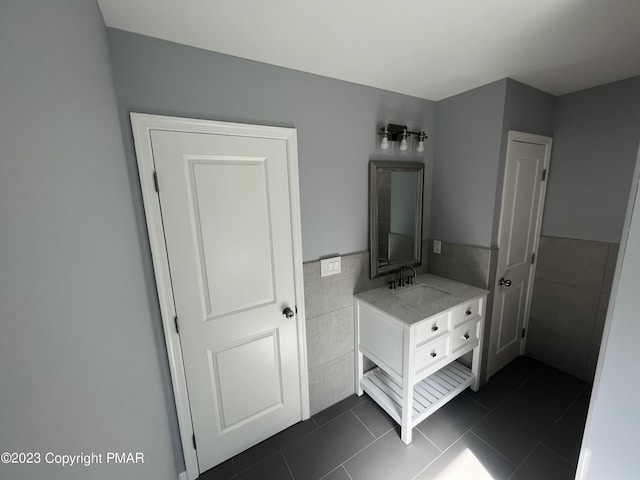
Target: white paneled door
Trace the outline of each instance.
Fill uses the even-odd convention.
[[[161,130],[149,129],[149,135],[158,188],[159,202],[191,416],[199,471],[203,472],[258,442],[304,418],[302,398],[300,332],[296,305],[300,305],[296,282],[295,236],[291,198],[290,177],[288,143],[277,137]]]
[[[498,260],[494,290],[494,305],[491,323],[490,342],[488,364],[488,376],[491,376],[523,352],[525,337],[525,327],[529,314],[533,277],[535,269],[535,256],[539,241],[546,186],[546,178],[550,157],[552,138],[517,132],[509,132],[508,146],[500,224]]]

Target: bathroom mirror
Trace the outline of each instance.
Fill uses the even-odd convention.
[[[399,269],[401,265],[420,265],[421,259],[424,164],[417,162],[385,161],[370,161],[370,245],[371,263],[370,274],[371,278]]]

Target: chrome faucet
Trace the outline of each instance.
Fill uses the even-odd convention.
[[[413,278],[418,275],[417,274],[416,270],[413,266],[405,265],[401,265],[399,277],[399,285],[397,285],[401,287],[407,284],[413,284]],[[413,271],[413,275],[408,275],[406,279],[406,284],[403,275],[403,271],[405,268],[410,269]]]

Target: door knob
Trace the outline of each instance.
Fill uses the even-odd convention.
[[[284,308],[283,312],[282,312],[284,316],[288,319],[289,319],[293,318],[295,314],[293,310],[289,307],[285,307],[287,308]]]
[[[507,287],[511,286],[511,280],[506,279],[505,280],[504,277],[500,278],[498,283],[499,283],[500,286],[504,286],[503,285]]]

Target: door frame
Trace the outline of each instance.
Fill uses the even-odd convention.
[[[139,175],[155,278],[159,301],[167,353],[186,471],[187,479],[192,480],[199,476],[197,453],[193,445],[193,427],[180,339],[176,327],[176,312],[170,275],[169,263],[160,206],[160,198],[156,188],[156,178],[151,139],[151,132],[160,130],[177,132],[230,135],[284,140],[286,144],[294,271],[295,302],[297,309],[298,352],[300,372],[301,407],[301,419],[307,419],[310,415],[308,371],[307,364],[301,221],[297,149],[297,133],[295,128],[276,127],[157,115],[131,112],[130,115]]]
[[[551,137],[510,130],[508,134],[503,177],[497,243],[498,251],[501,247],[501,237],[504,226],[504,206],[507,189],[509,159],[512,152],[512,143],[515,141],[545,146],[545,157],[543,163],[543,168],[546,172],[546,176],[542,186],[538,203],[538,212],[535,224],[535,231],[532,248],[532,253],[536,254],[529,271],[529,286],[526,294],[523,326],[526,335],[520,339],[520,355],[524,354],[528,332],[529,319],[536,267],[538,262],[538,254],[547,187],[548,186],[549,170],[553,138]],[[497,326],[493,321],[493,317],[497,311],[498,298],[495,294],[498,280],[498,265],[496,265],[495,277],[493,287],[494,296],[493,300],[491,326],[489,333],[489,353],[486,368],[487,373],[486,380],[493,374],[491,366],[493,329]]]

